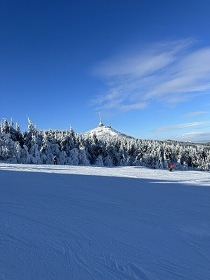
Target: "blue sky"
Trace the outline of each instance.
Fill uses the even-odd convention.
[[[117,130],[132,136],[145,139],[168,139],[196,141],[210,141],[210,40],[209,32],[210,24],[210,0],[178,0],[109,0],[41,1],[9,0],[0,2],[0,119],[7,118],[19,123],[22,131],[27,130],[27,117],[40,129],[67,129],[71,126],[76,132],[81,133],[96,127],[99,122],[99,111],[104,125],[110,125]]]

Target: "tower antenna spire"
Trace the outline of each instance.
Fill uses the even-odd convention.
[[[102,120],[101,119],[101,115],[99,111],[99,126],[103,126]]]

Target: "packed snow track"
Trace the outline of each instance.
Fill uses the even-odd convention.
[[[210,280],[210,172],[187,171],[171,172],[165,170],[154,170],[137,167],[125,167],[109,168],[38,165],[12,165],[0,163],[0,280],[124,280]]]

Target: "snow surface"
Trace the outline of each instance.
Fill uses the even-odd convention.
[[[37,165],[12,165],[0,163],[0,280],[7,280],[52,280],[87,280],[91,279],[100,280],[125,279],[154,280],[206,280],[210,279],[210,172],[153,170],[140,167],[118,167],[112,168],[96,167]]]
[[[126,135],[121,133],[114,129],[109,126],[102,125],[100,126],[99,124],[99,126],[87,132],[82,134],[83,137],[89,137],[95,135],[96,135],[98,139],[116,138],[118,139],[121,138],[126,138],[131,139],[132,137]]]

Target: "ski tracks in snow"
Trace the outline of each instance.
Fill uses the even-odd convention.
[[[84,279],[89,279],[96,280],[101,279],[105,279],[134,280],[150,280],[140,267],[134,263],[127,261],[126,263],[119,259],[111,253],[110,255],[107,255],[102,252],[99,256],[93,255],[89,252],[85,251],[84,247],[76,239],[70,240],[63,240],[63,251],[65,256],[66,262],[66,273],[67,279],[78,280],[78,275]]]

